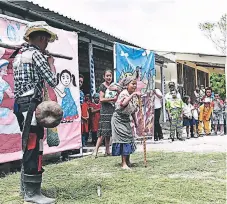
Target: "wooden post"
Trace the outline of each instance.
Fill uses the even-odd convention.
[[[143,143],[144,157],[144,164],[145,168],[147,167],[147,163],[146,150],[146,135],[144,133],[144,118],[142,104],[142,97],[139,97],[139,107],[141,114],[141,123],[140,125],[142,126],[141,131],[143,135]]]

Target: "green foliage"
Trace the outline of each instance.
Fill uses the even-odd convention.
[[[199,26],[200,30],[203,32],[206,37],[212,41],[218,51],[219,51],[223,54],[226,54],[227,36],[227,14],[224,14],[220,19],[220,20],[214,23],[212,22],[208,22],[200,23]]]
[[[210,80],[212,88],[214,92],[215,93],[219,93],[220,97],[223,99],[227,98],[226,97],[226,95],[225,97],[226,93],[225,86],[226,88],[225,82],[226,84],[225,79],[225,75],[223,74],[214,74],[216,73],[212,74]]]

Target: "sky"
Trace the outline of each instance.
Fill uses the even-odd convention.
[[[209,21],[218,21],[222,15],[227,12],[227,0],[62,0],[33,0],[33,2],[76,20],[89,25],[146,49],[162,51],[191,52],[196,53],[219,54],[214,45],[203,35],[198,26],[200,22]]]

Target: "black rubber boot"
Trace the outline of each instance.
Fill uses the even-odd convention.
[[[42,175],[41,174],[37,175],[32,175],[24,174],[24,191],[25,189],[24,199],[27,203],[28,202],[39,204],[51,204],[55,203],[55,199],[49,198],[43,195],[41,192]]]

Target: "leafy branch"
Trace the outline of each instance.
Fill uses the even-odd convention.
[[[199,26],[200,29],[208,39],[210,39],[215,46],[217,50],[223,54],[226,54],[227,42],[227,14],[224,14],[220,19],[220,20],[214,23],[212,22],[208,22],[200,23]]]

